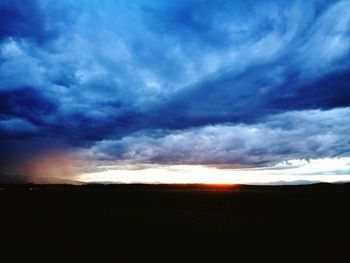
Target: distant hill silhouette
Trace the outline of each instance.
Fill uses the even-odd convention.
[[[23,184],[28,183],[28,181],[26,177],[22,175],[16,174],[0,174],[0,184]]]

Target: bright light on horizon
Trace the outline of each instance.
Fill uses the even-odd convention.
[[[350,158],[322,158],[324,159],[304,160],[291,160],[287,162],[282,162],[270,167],[238,169],[224,169],[215,167],[200,165],[148,165],[141,168],[136,165],[116,165],[99,172],[84,173],[78,176],[77,180],[89,183],[93,182],[126,183],[141,183],[152,184],[163,183],[167,184],[180,183],[224,184],[268,184],[308,182],[331,182],[350,181]]]

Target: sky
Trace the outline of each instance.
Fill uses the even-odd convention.
[[[142,0],[119,1],[105,0],[1,0],[0,8],[0,182],[142,182],[281,183],[350,181],[350,1],[344,1],[220,0]]]

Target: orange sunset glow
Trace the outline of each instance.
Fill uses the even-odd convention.
[[[51,152],[28,159],[25,164],[25,172],[28,176],[30,181],[34,183],[71,183],[73,178],[76,176],[76,172],[74,166],[73,166],[71,157],[66,154],[62,152]]]

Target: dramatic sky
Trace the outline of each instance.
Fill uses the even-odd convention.
[[[114,0],[0,0],[0,181],[13,182],[56,182],[61,180],[131,182],[252,182],[260,183],[303,181],[350,181],[350,1],[322,0],[308,1],[260,0],[196,0]]]

